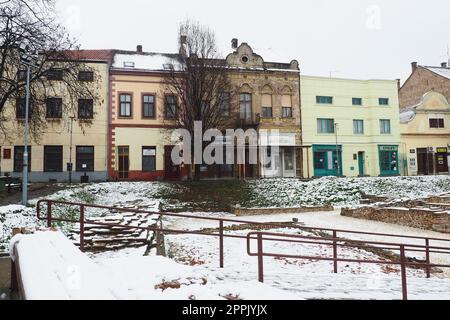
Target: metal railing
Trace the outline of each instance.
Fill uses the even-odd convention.
[[[334,273],[338,273],[338,262],[361,263],[371,264],[400,265],[402,289],[402,298],[407,301],[407,281],[406,266],[426,268],[428,279],[430,275],[430,269],[434,267],[446,268],[450,268],[450,264],[434,264],[429,261],[429,253],[450,254],[450,248],[446,247],[432,246],[426,246],[410,244],[394,243],[374,241],[351,240],[334,237],[318,237],[270,232],[251,232],[247,234],[247,254],[258,258],[258,280],[264,283],[264,268],[263,257],[298,259],[325,261],[333,261]],[[268,252],[264,250],[264,241],[275,241],[323,246],[328,246],[332,247],[332,257],[324,256],[311,256],[299,255],[275,252]],[[343,258],[338,256],[338,247],[346,247],[371,250],[375,248],[380,250],[399,251],[399,261],[388,260],[358,259]],[[423,262],[409,262],[406,255],[407,252],[419,252],[426,253],[428,258]],[[251,251],[251,240],[256,240],[257,244],[255,253]]]
[[[401,268],[408,266],[415,266],[425,269],[427,278],[431,278],[431,267],[450,267],[446,265],[431,264],[430,253],[450,254],[450,239],[414,236],[336,229],[313,227],[284,223],[260,222],[248,220],[233,219],[164,212],[156,212],[136,209],[51,200],[41,200],[36,203],[37,219],[46,221],[48,227],[52,227],[55,221],[79,224],[80,239],[79,244],[81,252],[85,250],[85,244],[84,233],[86,225],[116,227],[127,229],[162,232],[168,234],[186,234],[217,237],[219,241],[219,267],[224,268],[224,238],[242,239],[247,241],[247,253],[251,256],[258,256],[258,260],[262,262],[264,256],[333,261],[333,272],[338,273],[338,262],[382,263],[387,264],[400,264]],[[119,224],[86,220],[85,213],[87,208],[103,209],[111,211],[157,215],[163,217],[182,218],[217,222],[218,232],[207,232],[203,230],[181,230],[151,226],[130,226]],[[320,245],[331,245],[333,249],[333,257],[306,257],[276,253],[263,252],[263,241],[276,241],[306,243]],[[384,250],[396,250],[400,252],[400,262],[395,262],[350,259],[338,258],[338,246],[343,247],[357,246],[361,248],[366,248]],[[237,224],[244,225],[255,225],[269,229],[284,228],[296,229],[305,231],[326,233],[328,236],[306,236],[268,232],[251,232],[246,235],[224,233],[227,223],[233,225]],[[60,218],[53,216],[53,209],[55,205],[66,206],[74,206],[79,208],[79,220]],[[345,234],[363,236],[377,236],[384,237],[383,241],[355,240],[341,237]],[[407,262],[404,252],[419,252],[424,254],[424,262]],[[258,243],[258,252],[253,254],[250,250],[250,239],[256,239]],[[448,243],[449,247],[433,246],[431,242],[443,242]],[[401,242],[385,242],[384,238],[394,238],[401,239]],[[406,242],[408,241],[421,241],[423,245]],[[278,238],[263,238],[263,236],[271,235]],[[46,214],[42,215],[42,209],[45,204]],[[258,264],[262,274],[263,270],[262,265]],[[406,277],[406,269],[401,273]],[[406,278],[404,284],[404,291],[406,288]],[[262,275],[259,280],[264,280]],[[406,298],[406,290],[404,296]]]

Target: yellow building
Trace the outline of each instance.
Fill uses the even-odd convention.
[[[301,76],[300,82],[301,86],[302,132],[303,144],[312,146],[309,150],[305,149],[304,162],[306,176],[313,177],[337,175],[339,170],[339,175],[348,176],[376,176],[399,175],[401,162],[399,158],[400,144],[398,86],[397,81],[383,80],[354,80],[323,77]]]
[[[446,97],[438,92],[430,91],[423,96],[419,104],[409,107],[403,109],[400,115],[401,125],[400,124],[402,148],[404,153],[404,157],[407,161],[407,170],[406,174],[411,175],[449,174],[448,161],[448,149],[450,146],[450,106]]]
[[[68,114],[64,107],[68,102],[63,90],[59,92],[54,92],[47,98],[46,115],[47,126],[41,136],[29,138],[29,178],[30,182],[49,181],[68,181],[67,165],[70,161],[73,165],[72,179],[80,182],[81,176],[86,175],[92,181],[103,181],[107,179],[106,155],[107,147],[107,133],[109,78],[109,65],[111,57],[111,52],[107,50],[76,51],[76,56],[81,58],[83,62],[89,65],[91,70],[84,73],[78,81],[92,81],[93,90],[98,90],[99,98],[97,102],[79,97],[78,104],[78,114]],[[23,139],[24,125],[23,116],[18,114],[19,101],[10,101],[5,111],[7,119],[16,119],[9,123],[11,134],[7,137],[0,137],[0,172],[15,177],[22,177],[22,170],[24,143]]]

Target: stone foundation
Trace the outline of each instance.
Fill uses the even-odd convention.
[[[353,209],[347,208],[343,208],[340,215],[344,216],[356,218],[383,222],[397,224],[405,226],[441,232],[450,233],[450,217],[448,212],[441,209],[419,208],[411,208],[391,207],[379,208],[367,206]]]
[[[233,213],[237,216],[242,216],[263,215],[286,214],[292,214],[310,212],[332,211],[334,210],[333,206],[305,206],[307,207],[287,208],[243,208],[237,207],[233,208]]]

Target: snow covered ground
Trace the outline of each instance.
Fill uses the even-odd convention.
[[[401,288],[399,267],[376,264],[339,263],[339,274],[332,274],[332,262],[265,258],[265,285],[257,282],[257,264],[256,257],[247,256],[245,240],[225,238],[225,269],[218,268],[218,238],[192,235],[166,235],[166,249],[169,259],[154,256],[143,257],[146,248],[130,249],[91,255],[95,266],[89,265],[88,270],[100,270],[115,284],[112,290],[114,298],[127,299],[210,299],[233,298],[260,299],[268,298],[299,299],[401,299]],[[246,197],[241,204],[248,207],[293,207],[307,205],[332,204],[337,207],[357,205],[363,194],[382,195],[397,198],[413,199],[450,192],[450,176],[432,177],[356,178],[324,178],[307,182],[289,179],[245,181]],[[121,182],[77,185],[49,196],[50,199],[138,208],[155,211],[162,205],[168,205],[164,194],[182,192],[186,186],[156,182]],[[225,212],[199,212],[189,213],[199,216],[217,216],[250,221],[289,222],[296,218],[307,226],[344,229],[444,238],[450,239],[450,235],[377,222],[361,220],[340,216],[338,211],[267,216],[235,217]],[[450,299],[450,279],[442,277],[449,274],[433,274],[433,279],[426,279],[423,271],[408,269],[408,281],[409,299]],[[0,207],[0,250],[7,249],[12,227],[37,225],[34,209],[14,205]],[[279,242],[265,243],[265,250],[313,255],[322,254],[331,255],[330,247],[315,245],[289,245]],[[198,230],[204,228],[217,228],[217,223],[203,220],[166,218],[163,226],[178,229]],[[380,257],[370,252],[354,249],[339,249],[340,257],[372,259]],[[342,234],[345,238],[388,241],[385,237]],[[104,210],[93,209],[86,212],[88,217],[100,217],[110,214]],[[450,258],[432,254],[432,261],[450,263]],[[55,264],[57,278],[63,275],[63,264]],[[77,212],[69,211],[55,212],[69,217]],[[177,208],[183,208],[182,201],[168,204]],[[232,231],[244,235],[252,230]],[[278,231],[293,232],[292,228]],[[435,242],[431,245],[449,245]],[[409,242],[423,244],[414,239]],[[72,298],[65,292],[62,296]],[[66,231],[66,226],[62,226],[62,231]]]
[[[327,177],[307,182],[303,182],[295,179],[276,179],[252,180],[236,184],[237,195],[245,194],[245,197],[229,200],[231,205],[239,204],[244,207],[297,207],[307,205],[319,205],[330,204],[338,207],[357,205],[363,194],[380,195],[408,199],[413,199],[450,192],[450,176],[428,176],[427,177],[351,178],[343,178]],[[114,183],[100,183],[85,185],[72,185],[63,190],[44,198],[57,200],[120,206],[125,207],[137,207],[142,209],[155,211],[162,206],[166,209],[183,210],[184,207],[197,207],[193,200],[189,203],[176,200],[190,188],[184,184],[157,182],[116,182]],[[37,223],[34,214],[34,208],[27,209],[18,205],[0,207],[0,251],[7,251],[7,244],[10,237],[12,228],[18,226],[29,226]],[[107,214],[104,210],[88,209],[86,215],[90,217],[103,216]],[[69,217],[76,215],[76,211],[60,211],[56,208],[54,213]],[[214,181],[208,185],[214,193]],[[211,197],[207,203],[213,203],[215,198]],[[38,199],[30,201],[33,206]],[[63,230],[67,226],[59,225]],[[164,197],[169,194],[170,200]],[[190,191],[195,193],[195,189]]]

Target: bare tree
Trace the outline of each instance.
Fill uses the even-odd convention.
[[[210,129],[217,129],[223,131],[235,124],[235,106],[231,81],[225,60],[220,57],[213,31],[197,22],[187,20],[180,25],[178,38],[180,48],[179,59],[173,62],[173,67],[166,79],[165,91],[177,95],[179,102],[175,113],[165,106],[166,117],[175,127],[185,129],[191,133],[191,141],[192,155],[194,151],[194,122],[202,122],[203,133]],[[195,164],[192,169],[195,181],[200,179],[200,164]]]
[[[71,38],[63,26],[55,22],[56,16],[53,0],[0,0],[0,131],[6,139],[15,133],[8,132],[8,123],[15,120],[16,115],[14,111],[16,99],[24,98],[25,94],[26,77],[23,77],[24,67],[20,59],[20,47],[26,45],[33,52],[37,52],[37,57],[34,61],[30,82],[30,133],[36,140],[47,126],[45,101],[47,97],[63,94],[63,120],[77,114],[78,102],[79,98],[99,100],[98,87],[98,78],[93,82],[78,81],[79,71],[93,71],[92,67],[83,62],[83,57],[75,39]],[[49,81],[47,76],[56,69],[64,75],[60,81]],[[82,121],[79,126],[89,125],[89,121]]]

